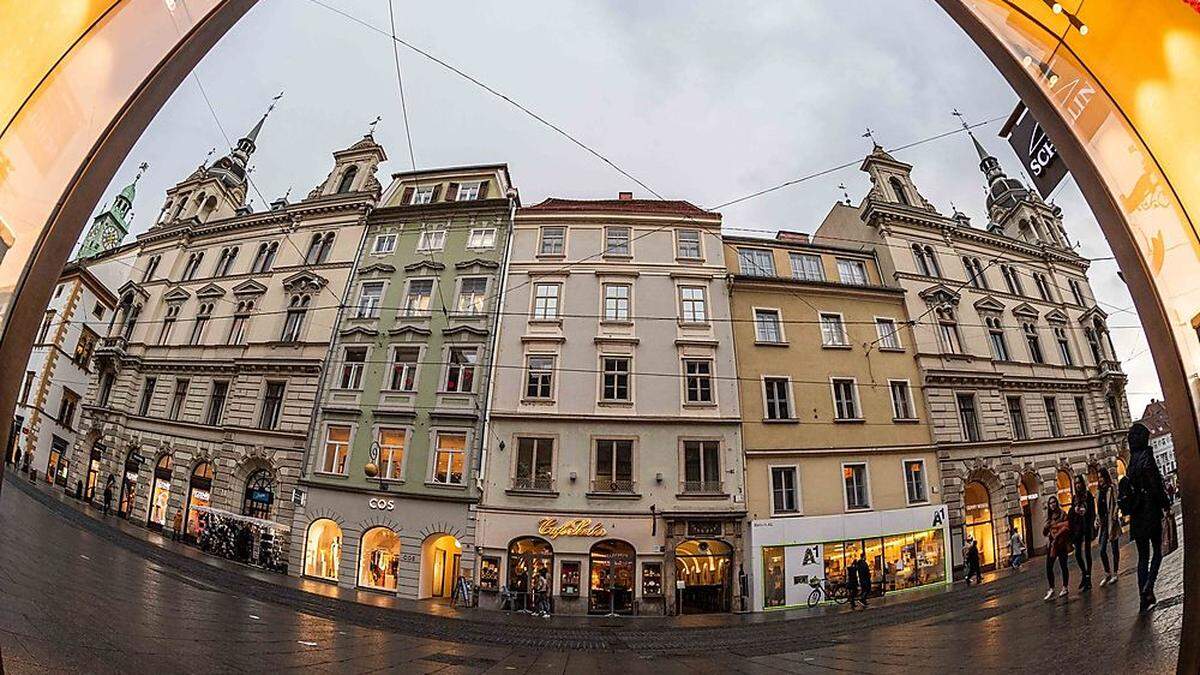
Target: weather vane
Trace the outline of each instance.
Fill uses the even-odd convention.
[[[381,116],[377,115],[371,123],[370,121],[368,135],[373,137],[374,130],[381,119]]]
[[[850,204],[851,200],[848,194],[847,188],[844,183],[840,183],[837,187],[843,191],[844,200],[846,204]]]
[[[963,114],[954,107],[951,114],[959,118],[961,124],[964,129],[969,131],[970,129],[969,125],[965,122],[965,118]]]
[[[876,140],[874,136],[874,132],[868,126],[865,132],[862,136],[871,140],[874,145],[878,146],[878,142]]]
[[[135,182],[140,178],[149,166],[149,164],[143,161],[138,167],[138,172],[135,178]]]

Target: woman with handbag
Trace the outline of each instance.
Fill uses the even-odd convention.
[[[1096,507],[1094,497],[1088,489],[1085,477],[1081,474],[1075,477],[1071,510],[1069,516],[1076,561],[1082,576],[1078,590],[1085,591],[1091,590],[1091,576],[1092,564],[1091,545],[1096,533]]]
[[[1100,557],[1106,574],[1099,584],[1102,587],[1116,582],[1119,574],[1121,521],[1117,505],[1117,495],[1110,473],[1106,467],[1100,467],[1099,472],[1099,482],[1097,496],[1098,536]]]
[[[1046,572],[1049,588],[1044,598],[1045,602],[1051,600],[1055,594],[1055,578],[1054,567],[1056,560],[1060,568],[1063,582],[1062,589],[1057,595],[1062,598],[1068,594],[1069,580],[1068,556],[1071,551],[1071,526],[1066,514],[1062,509],[1056,496],[1050,496],[1047,501],[1046,523],[1043,529],[1043,534],[1047,537],[1048,547],[1046,562]]]
[[[1149,444],[1150,436],[1148,428],[1140,423],[1134,423],[1127,434],[1131,458],[1126,477],[1122,481],[1126,486],[1121,506],[1123,512],[1130,516],[1130,532],[1138,553],[1138,576],[1141,599],[1139,611],[1144,613],[1156,606],[1154,587],[1162,558],[1163,519],[1170,511],[1171,505],[1163,485],[1163,481]]]

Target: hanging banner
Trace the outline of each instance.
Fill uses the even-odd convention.
[[[1058,153],[1053,143],[1029,110],[1023,103],[1019,103],[1000,133],[1001,137],[1006,137],[1042,198],[1047,198],[1068,173],[1065,163]]]

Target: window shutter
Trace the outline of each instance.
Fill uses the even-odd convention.
[[[487,194],[489,182],[485,180],[481,181],[478,193],[477,199],[483,200],[487,198]]]
[[[414,187],[408,187],[403,190],[401,201],[401,205],[407,205],[411,204],[414,192]]]
[[[456,201],[458,189],[458,183],[454,182],[450,182],[447,186],[445,201],[450,202]]]
[[[434,188],[432,192],[431,199],[431,203],[435,203],[438,202],[442,187],[439,183]]]

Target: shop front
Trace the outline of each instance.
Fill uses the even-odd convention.
[[[189,486],[186,504],[185,529],[183,534],[186,540],[193,543],[197,541],[201,526],[201,513],[196,509],[211,507],[211,493],[213,481],[213,470],[211,462],[201,462],[195,466],[189,480]]]
[[[845,583],[847,567],[860,558],[865,560],[871,573],[873,591],[879,594],[950,582],[950,543],[947,513],[944,504],[904,509],[815,517],[766,519],[751,521],[750,544],[753,578],[750,582],[753,608],[757,611],[805,606],[813,589],[822,587],[820,582]]]
[[[92,448],[90,452],[88,468],[86,476],[84,499],[90,502],[102,496],[98,492],[101,471],[105,446],[100,443],[96,443]]]
[[[51,446],[44,479],[49,483],[53,483],[65,487],[68,482],[68,461],[67,456],[68,442],[56,435],[52,435]]]
[[[521,609],[531,601],[531,590],[539,577],[545,575],[554,613],[563,614],[622,615],[663,615],[669,607],[664,592],[664,525],[649,514],[641,515],[505,512],[486,510],[479,513],[479,570],[477,579],[482,607]]]
[[[168,506],[171,489],[171,481],[173,465],[173,461],[170,455],[165,454],[160,457],[155,466],[151,488],[149,505],[147,526],[151,529],[161,531],[166,524]]]
[[[467,502],[407,498],[401,494],[378,491],[339,490],[309,485],[303,492],[304,508],[297,510],[294,530],[304,543],[302,547],[293,547],[289,568],[310,579],[413,599],[452,599],[460,576],[470,578],[474,572],[473,540],[474,522]],[[247,503],[255,502],[248,494]]]
[[[137,450],[133,449],[128,454],[123,466],[123,474],[120,484],[120,491],[117,506],[117,512],[120,517],[128,519],[132,515],[137,494],[137,487],[143,458]]]

